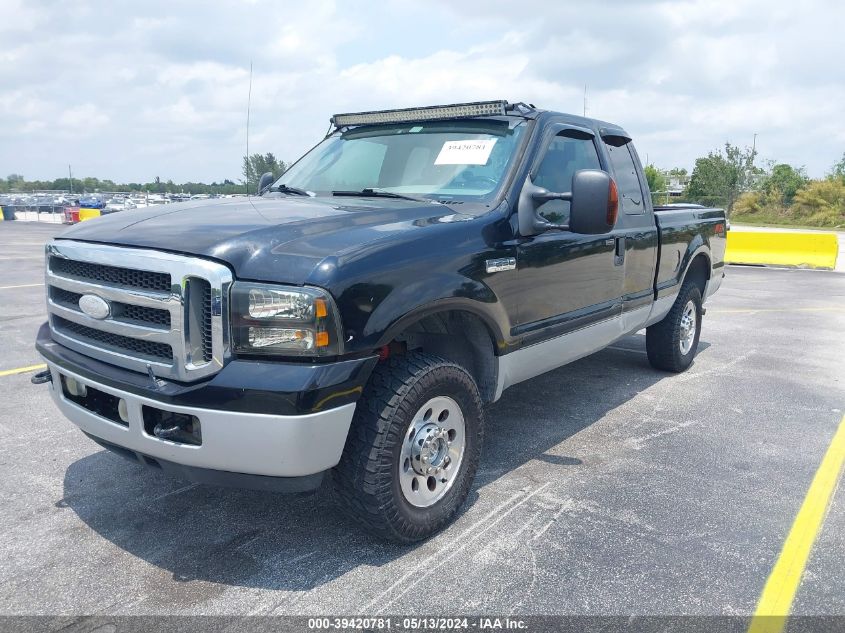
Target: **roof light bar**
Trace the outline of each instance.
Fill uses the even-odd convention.
[[[339,114],[335,114],[330,121],[337,127],[385,123],[393,123],[410,122],[505,115],[508,101],[500,100],[413,108],[392,110]]]

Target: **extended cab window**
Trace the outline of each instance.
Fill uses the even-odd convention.
[[[644,212],[643,196],[641,187],[634,162],[627,143],[618,147],[608,144],[607,148],[618,188],[622,211],[627,214],[640,214]]]
[[[592,137],[575,130],[564,130],[552,140],[537,171],[533,180],[535,185],[545,188],[553,192],[563,193],[571,191],[573,177],[576,171],[586,169],[601,169],[598,155]],[[554,223],[564,223],[568,220],[570,201],[552,200],[541,205],[538,209],[538,213],[547,220]]]

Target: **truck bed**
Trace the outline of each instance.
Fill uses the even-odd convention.
[[[691,204],[654,206],[656,223],[660,234],[655,285],[658,298],[669,292],[675,292],[685,270],[697,250],[704,246],[709,247],[713,274],[720,274],[723,266],[726,242],[726,220],[724,210]]]

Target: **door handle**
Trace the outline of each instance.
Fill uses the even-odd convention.
[[[626,247],[626,239],[623,235],[615,238],[615,242],[614,263],[615,266],[620,266],[624,264],[625,253]]]

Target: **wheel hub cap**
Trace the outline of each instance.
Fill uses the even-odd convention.
[[[697,326],[697,317],[695,304],[690,300],[684,308],[681,318],[679,344],[681,353],[685,355],[689,353],[693,345],[695,338]]]
[[[465,443],[465,421],[462,411],[454,399],[444,396],[438,396],[425,403],[414,416],[407,430],[400,452],[398,468],[400,485],[404,497],[412,505],[418,507],[429,507],[444,497],[457,478],[463,458]]]
[[[412,464],[415,471],[419,474],[425,474],[442,471],[444,463],[448,458],[448,430],[434,425],[427,425],[417,433],[412,443],[412,450],[414,457]],[[422,438],[422,443],[418,442]]]

